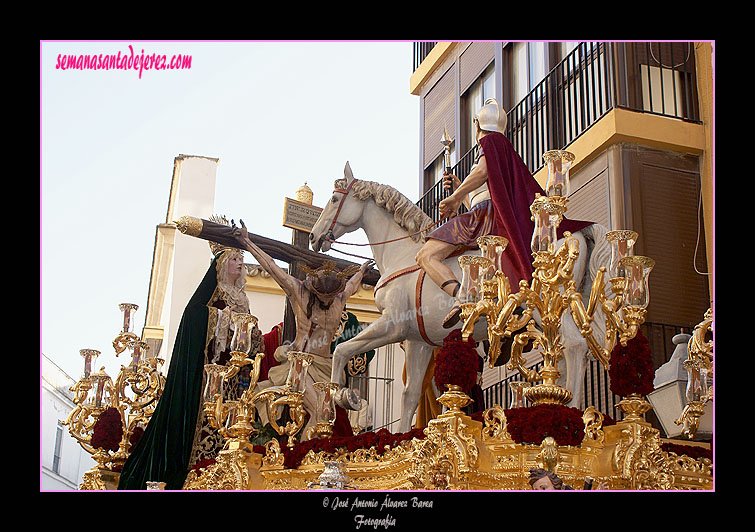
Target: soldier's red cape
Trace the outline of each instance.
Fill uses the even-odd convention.
[[[532,264],[531,239],[535,224],[531,219],[530,207],[537,193],[546,195],[506,136],[497,132],[492,132],[481,138],[480,143],[486,162],[488,173],[487,182],[495,214],[493,234],[507,238],[509,242],[505,254],[510,260],[519,278],[509,278],[513,291],[521,279],[531,280],[533,269]],[[562,237],[564,231],[576,232],[594,223],[587,221],[569,220],[564,218],[557,230],[558,239]]]

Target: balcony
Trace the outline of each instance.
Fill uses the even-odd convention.
[[[609,43],[583,42],[567,56],[524,98],[508,112],[508,124],[505,134],[534,175],[542,166],[542,153],[552,149],[562,149],[573,142],[613,109],[625,109],[636,112],[672,118],[691,123],[700,123],[696,85],[696,73],[693,43]],[[440,182],[424,193],[417,203],[435,222],[438,218],[437,205],[445,195]],[[475,154],[476,146],[460,158],[452,172],[462,179],[467,175]],[[432,45],[436,43],[415,43],[415,63],[422,54],[422,45]],[[425,46],[425,55],[433,48]]]
[[[416,71],[419,66],[432,49],[438,42],[413,42],[413,72]]]
[[[509,111],[506,135],[534,175],[543,166],[541,154],[551,149],[564,149],[615,108],[644,114],[660,116],[695,124],[700,124],[693,43],[597,43],[583,42],[558,64],[531,92]],[[582,406],[594,405],[606,413],[615,414],[613,408],[618,399],[610,392],[607,371],[593,360],[585,377],[585,395]],[[670,338],[685,326],[646,322],[641,329],[650,342],[656,367],[665,362],[672,350]],[[417,203],[435,222],[439,219],[438,203],[449,194],[442,189],[441,182],[426,191]],[[484,390],[486,408],[495,404],[508,405],[508,384],[522,377],[511,375]],[[469,172],[478,148],[474,147],[460,158],[451,171],[462,180]],[[415,61],[422,56],[417,45],[434,43],[415,43]]]

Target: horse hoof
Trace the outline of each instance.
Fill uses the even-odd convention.
[[[335,393],[335,403],[343,409],[357,411],[361,409],[361,400],[357,390],[349,388],[342,388]]]
[[[458,306],[454,306],[444,319],[442,323],[443,328],[448,329],[452,327],[457,324],[460,318],[461,312],[461,308]]]

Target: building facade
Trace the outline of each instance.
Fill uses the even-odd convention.
[[[206,271],[211,259],[211,251],[206,241],[182,234],[172,222],[186,212],[208,220],[215,213],[214,206],[218,159],[204,156],[180,155],[175,158],[165,221],[157,226],[142,339],[150,345],[150,352],[164,360],[163,371],[167,373],[177,330],[184,308]],[[369,364],[350,378],[349,386],[359,389],[367,404],[359,421],[354,415],[353,424],[357,424],[364,430],[386,427],[390,429],[400,419],[400,399],[404,359],[403,350],[397,345],[389,345],[378,349]],[[246,263],[246,291],[251,313],[258,318],[258,327],[263,333],[267,333],[284,321],[287,310],[286,294],[265,270],[255,263]],[[349,299],[345,310],[355,315],[363,328],[381,316],[374,305],[373,286],[363,285],[357,293]],[[281,196],[281,209],[285,200]],[[298,191],[290,191],[292,196]]]
[[[40,406],[41,410],[40,460],[41,464],[40,490],[45,491],[64,491],[77,490],[85,472],[97,464],[69,433],[68,427],[62,424],[74,408],[72,387],[76,381],[68,375],[46,356],[43,354],[41,358],[42,370],[42,382]]]
[[[666,362],[673,350],[672,337],[681,331],[689,333],[712,304],[714,243],[713,236],[713,46],[712,42],[415,42],[414,71],[410,79],[410,91],[420,99],[419,205],[436,220],[438,202],[443,198],[441,185],[443,150],[440,140],[445,130],[453,140],[452,153],[455,174],[464,179],[475,155],[472,118],[487,97],[495,97],[508,114],[507,136],[542,187],[547,177],[541,154],[552,149],[565,149],[575,154],[568,218],[590,220],[612,229],[632,229],[640,234],[634,253],[651,257],[657,262],[650,279],[651,301],[643,331],[650,341],[656,367]],[[592,404],[611,415],[612,403],[605,373],[596,362],[587,376],[585,406]],[[483,384],[489,400],[502,405],[506,398],[506,380],[516,378],[503,368],[486,368]]]

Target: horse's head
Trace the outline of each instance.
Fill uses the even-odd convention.
[[[336,181],[336,186],[331,197],[328,201],[309,235],[310,245],[314,251],[328,251],[331,244],[329,240],[335,240],[344,234],[351,232],[359,228],[359,224],[364,206],[364,202],[357,199],[351,191],[352,185],[357,181],[353,176],[349,163],[347,162],[344,171],[344,179]]]

